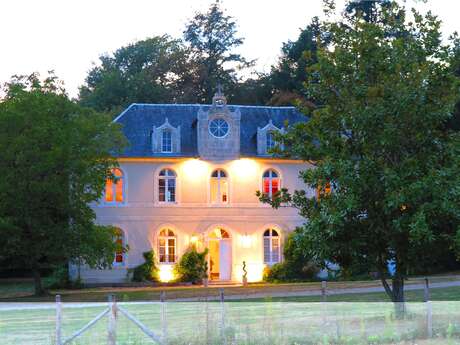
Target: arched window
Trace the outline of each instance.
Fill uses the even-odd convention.
[[[270,197],[271,197],[275,194],[280,190],[280,180],[279,175],[275,170],[272,169],[266,170],[263,175],[263,193]]]
[[[114,261],[114,265],[120,265],[124,263],[124,254],[123,249],[125,240],[123,231],[120,229],[116,229],[115,234],[115,242],[117,247],[116,249]]]
[[[268,264],[272,264],[280,262],[280,238],[278,232],[274,229],[267,229],[264,233],[263,238],[264,236],[264,263]]]
[[[162,169],[159,174],[159,202],[176,202],[176,174],[173,170],[169,169]]]
[[[218,169],[212,173],[211,178],[211,203],[228,203],[228,185],[227,176],[224,170]]]
[[[270,150],[274,149],[276,145],[276,142],[274,138],[274,134],[273,131],[268,131],[266,134],[266,149],[267,153],[271,153]]]
[[[158,250],[159,256],[159,263],[176,263],[176,237],[174,231],[170,229],[162,229],[159,234]]]
[[[171,153],[172,151],[172,134],[171,130],[167,130],[167,129],[162,131],[161,147],[161,151],[165,153]]]
[[[319,200],[323,197],[331,194],[331,190],[332,191],[330,182],[328,182],[324,185],[321,185],[321,184],[317,186],[316,193],[317,200]]]
[[[105,202],[110,203],[122,203],[124,200],[124,178],[123,174],[121,170],[117,168],[111,170],[113,177],[107,178],[106,182],[105,191]]]

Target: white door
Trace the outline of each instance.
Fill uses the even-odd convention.
[[[220,240],[219,255],[219,268],[220,274],[219,279],[222,280],[230,280],[231,278],[231,241],[227,240]]]

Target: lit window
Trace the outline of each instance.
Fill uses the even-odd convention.
[[[218,169],[213,172],[211,176],[211,203],[228,203],[228,182],[226,174],[222,169]]]
[[[124,200],[124,177],[122,171],[117,168],[111,170],[113,177],[106,179],[105,196],[105,202],[112,203],[122,203]]]
[[[162,169],[159,174],[159,202],[176,202],[176,174],[173,170],[169,169]]]
[[[266,149],[267,153],[271,153],[270,151],[274,149],[276,145],[275,138],[274,140],[274,135],[273,131],[268,131],[266,135]]]
[[[279,175],[275,170],[271,169],[268,169],[263,175],[263,193],[268,196],[272,197],[279,191],[280,187],[280,182]]]
[[[317,200],[319,200],[323,197],[331,194],[331,185],[328,181],[324,186],[319,184],[316,190],[316,194]]]
[[[124,261],[124,255],[123,251],[124,241],[124,235],[122,230],[120,229],[116,229],[115,236],[115,242],[117,247],[116,250],[115,254],[114,263],[115,265],[119,265],[123,263]]]
[[[176,263],[176,237],[174,233],[171,229],[162,229],[159,234],[158,250],[159,254],[159,263]]]
[[[167,153],[171,153],[172,151],[172,132],[169,130],[163,130],[162,133],[162,152]]]
[[[274,229],[267,229],[264,233],[264,263],[268,264],[272,264],[280,262],[280,238],[277,231]]]

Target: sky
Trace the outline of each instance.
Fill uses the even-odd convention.
[[[78,96],[78,87],[83,84],[87,73],[102,54],[110,53],[124,45],[156,35],[168,34],[173,37],[181,37],[184,27],[196,11],[205,11],[213,0],[17,0],[2,0],[0,14],[1,49],[0,54],[0,84],[8,81],[12,75],[36,72],[43,74],[50,70],[54,70],[58,77],[63,81],[71,97]],[[238,24],[238,31],[245,41],[239,52],[249,59],[257,59],[256,70],[263,72],[269,71],[271,65],[275,63],[280,54],[281,43],[297,39],[301,28],[305,27],[315,15],[322,16],[322,0],[220,0],[229,15],[234,16]],[[460,0],[428,0],[427,4],[417,3],[416,7],[423,11],[429,9],[440,17],[444,23],[442,30],[447,35],[460,30],[458,15],[460,8]],[[337,0],[338,7],[342,8],[343,0]],[[406,0],[409,5],[416,0]]]

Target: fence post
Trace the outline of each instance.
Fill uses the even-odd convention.
[[[60,294],[55,296],[56,306],[56,331],[55,329],[56,335],[56,345],[62,345],[62,309],[61,298]]]
[[[424,293],[424,299],[426,303],[427,313],[427,334],[428,338],[432,338],[433,334],[432,333],[433,329],[432,328],[432,307],[430,299],[429,286],[429,282],[428,278],[425,278]]]
[[[167,327],[166,308],[166,295],[165,291],[161,291],[160,295],[161,309],[161,313],[162,333],[162,344],[167,344]]]
[[[220,290],[219,296],[220,294],[221,312],[221,332],[222,344],[226,345],[225,328],[225,314],[224,295],[224,290],[222,287]]]
[[[327,281],[322,281],[321,284],[321,290],[322,302],[326,302],[327,300]]]
[[[115,295],[109,295],[108,298],[109,310],[110,308],[109,314],[108,335],[108,345],[116,345],[116,325],[117,311],[116,300]]]

